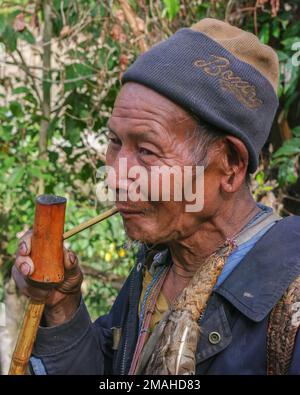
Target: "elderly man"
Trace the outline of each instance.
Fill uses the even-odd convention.
[[[272,49],[260,43],[254,35],[215,19],[205,19],[188,29],[181,29],[169,39],[155,46],[136,60],[123,76],[123,86],[117,98],[109,124],[109,143],[106,163],[118,172],[120,159],[126,159],[128,168],[141,165],[149,174],[153,165],[182,168],[186,166],[204,166],[204,188],[198,193],[203,193],[203,206],[197,211],[186,210],[187,201],[174,199],[175,187],[171,190],[170,199],[141,199],[137,202],[118,198],[135,181],[135,177],[117,177],[116,202],[129,238],[142,242],[136,264],[120,292],[109,314],[91,322],[80,292],[82,276],[75,253],[65,250],[65,281],[60,287],[47,292],[33,287],[25,279],[34,271],[34,264],[30,258],[30,232],[22,239],[13,272],[17,285],[26,294],[46,301],[46,308],[31,359],[31,369],[34,374],[281,374],[289,373],[300,374],[300,339],[297,333],[299,322],[299,297],[300,253],[299,239],[300,222],[297,217],[282,219],[274,214],[272,209],[254,202],[248,187],[249,175],[257,169],[259,153],[268,136],[278,104],[276,93],[278,77],[278,60]]]

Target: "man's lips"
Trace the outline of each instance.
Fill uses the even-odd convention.
[[[118,210],[122,216],[139,215],[143,215],[144,213],[143,211],[129,208],[118,207],[117,206]]]

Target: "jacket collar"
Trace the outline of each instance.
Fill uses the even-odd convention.
[[[256,322],[262,321],[269,313],[296,277],[300,275],[300,218],[297,216],[290,216],[279,221],[264,234],[233,271],[214,292],[220,295],[230,302],[236,309],[240,311],[243,315]],[[159,248],[146,248],[143,245],[143,252],[147,258],[146,263],[150,257],[151,266],[150,271],[153,273],[161,264],[170,264],[170,253],[167,247],[160,244]]]
[[[292,216],[281,220],[274,225],[256,244],[242,260],[229,277],[214,291],[225,298],[237,309],[251,320],[258,322],[263,320],[282,296],[295,278],[300,275],[300,219],[296,216]]]

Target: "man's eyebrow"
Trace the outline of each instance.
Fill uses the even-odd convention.
[[[145,138],[147,140],[153,140],[151,139],[157,137],[157,133],[156,131],[151,129],[152,130],[145,130],[138,133],[132,133],[135,134],[138,138],[142,139]]]
[[[131,131],[125,134],[137,137],[141,139],[145,138],[147,140],[151,140],[155,139],[155,143],[157,141],[156,138],[158,134],[156,130],[154,129],[144,130],[140,132],[136,131],[136,132]],[[108,132],[112,133],[117,136],[118,136],[118,134],[113,128],[108,125],[107,124],[107,128]]]

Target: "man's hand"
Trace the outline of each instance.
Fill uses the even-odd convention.
[[[34,271],[34,263],[30,257],[32,233],[30,229],[20,240],[19,247],[17,253],[15,263],[12,269],[12,274],[17,286],[22,293],[31,298],[45,303],[45,318],[48,326],[59,325],[68,320],[74,315],[79,305],[81,297],[81,285],[83,278],[81,270],[78,263],[78,259],[74,252],[64,249],[64,260],[65,274],[63,283],[51,289],[42,289],[28,281],[29,277]]]

